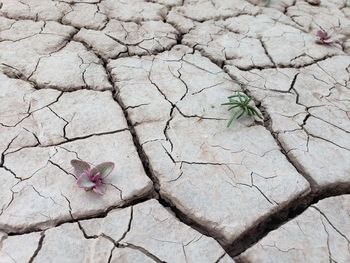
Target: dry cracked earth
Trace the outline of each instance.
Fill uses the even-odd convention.
[[[246,0],[0,0],[0,243],[0,262],[51,262],[64,263],[97,262],[146,263],[150,262],[187,263],[287,263],[291,262],[340,263],[350,262],[350,5],[343,0],[287,0],[258,1]],[[95,165],[104,161],[113,161],[116,165],[115,172],[105,180],[106,194],[102,196],[79,189],[70,163],[71,159],[81,159]],[[263,122],[243,117],[230,128],[225,128],[231,113],[221,105],[234,91],[243,91],[254,99],[254,103],[264,116]],[[315,43],[315,31],[320,27],[331,31],[342,40],[327,46]]]

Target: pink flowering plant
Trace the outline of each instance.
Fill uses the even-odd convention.
[[[104,191],[103,180],[113,171],[114,167],[114,162],[104,162],[96,166],[92,167],[86,162],[79,160],[72,160],[71,165],[73,166],[75,175],[77,179],[77,185],[87,191],[93,191],[98,194],[103,195]]]
[[[328,33],[327,31],[320,27],[321,28],[316,31],[316,38],[317,36],[316,42],[320,44],[323,44],[328,45],[334,42],[334,39],[332,39],[332,33]]]
[[[341,34],[335,34],[334,31],[328,32],[330,31],[327,31],[321,27],[319,27],[319,28],[316,32],[316,43],[326,45],[332,45],[336,44],[341,45],[344,40],[345,36]]]

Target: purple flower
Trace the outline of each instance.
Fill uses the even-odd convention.
[[[90,166],[88,163],[80,160],[72,160],[71,163],[74,169],[74,172],[77,178],[77,185],[87,191],[93,190],[96,193],[102,195],[104,194],[103,187],[103,179],[107,177],[114,169],[114,162],[104,162],[92,168]]]

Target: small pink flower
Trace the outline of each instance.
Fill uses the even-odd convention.
[[[333,42],[332,38],[331,40],[332,34],[328,33],[328,32],[321,28],[318,31],[317,29],[316,35],[317,39],[316,42],[321,44],[325,44],[327,45],[332,43]]]
[[[98,165],[92,168],[90,166],[88,163],[80,160],[72,160],[71,163],[74,169],[74,172],[77,178],[77,185],[87,191],[93,190],[96,193],[102,195],[104,194],[103,183],[103,179],[107,177],[114,169],[114,162],[105,162]]]

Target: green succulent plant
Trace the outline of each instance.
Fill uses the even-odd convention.
[[[228,101],[227,103],[223,103],[222,105],[227,106],[229,106],[228,111],[232,111],[232,115],[226,127],[230,127],[233,122],[238,119],[244,115],[252,116],[252,117],[256,116],[261,119],[263,119],[262,115],[252,106],[248,104],[251,102],[252,98],[248,96],[242,92],[236,92],[235,94],[228,97]]]

